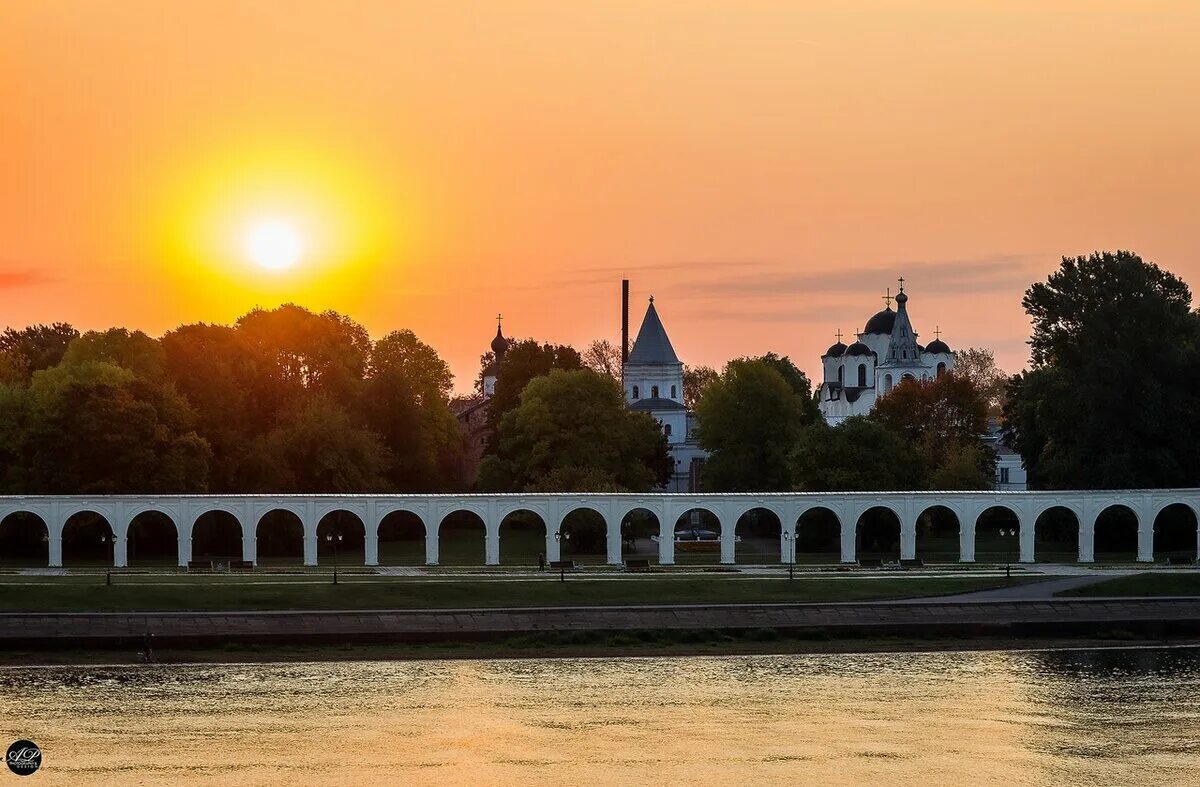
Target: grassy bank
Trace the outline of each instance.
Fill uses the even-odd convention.
[[[616,580],[593,580],[570,577],[563,583],[554,577],[532,580],[489,581],[485,580],[437,581],[403,578],[347,579],[337,586],[319,579],[275,581],[269,578],[239,577],[180,578],[131,582],[123,578],[112,586],[105,586],[103,576],[62,578],[54,577],[25,578],[0,585],[0,612],[85,612],[370,609],[395,609],[708,603],[851,601],[904,598],[969,592],[1037,580],[1031,578],[941,577],[807,577],[794,579],[722,577],[627,577]]]
[[[1058,594],[1064,596],[1200,596],[1200,573],[1181,574],[1176,573],[1147,572],[1113,579]]]

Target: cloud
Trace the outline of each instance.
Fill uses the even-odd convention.
[[[908,285],[927,292],[946,293],[969,293],[985,289],[1023,287],[1030,282],[1030,264],[1035,256],[1008,254],[961,260],[935,261],[903,261],[884,266],[851,269],[832,264],[828,270],[813,272],[763,271],[743,276],[681,283],[672,289],[679,296],[796,296],[815,293],[860,293],[891,286],[894,290],[897,277],[904,276]]]
[[[27,270],[0,270],[0,290],[4,290],[17,289],[36,285],[42,283],[47,280],[45,276],[38,272]]]

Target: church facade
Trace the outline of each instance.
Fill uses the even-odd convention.
[[[847,346],[839,339],[822,357],[823,380],[818,389],[820,411],[828,423],[835,425],[849,417],[869,413],[877,399],[905,379],[927,380],[954,369],[955,357],[949,346],[938,337],[926,345],[920,344],[907,307],[909,298],[900,279],[900,291],[895,297],[896,309],[892,309],[890,296],[886,297],[887,307],[871,317],[853,343]]]
[[[623,364],[622,381],[627,406],[633,410],[647,413],[660,423],[674,463],[674,472],[664,491],[675,492],[699,492],[699,470],[706,454],[695,439],[695,417],[684,404],[683,389],[683,365],[676,354],[654,305],[654,298],[650,297],[648,307],[633,346]]]

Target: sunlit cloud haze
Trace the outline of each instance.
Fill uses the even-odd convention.
[[[791,356],[813,375],[836,330],[857,331],[903,274],[917,330],[930,339],[937,324],[951,346],[988,345],[1010,371],[1026,362],[1021,293],[1064,255],[1127,247],[1200,285],[1195,191],[1200,179],[1200,6],[1193,2],[906,2],[837,4],[800,2],[583,2],[429,3],[238,0],[6,0],[0,14],[0,326],[64,320],[84,329],[123,325],[157,334],[183,322],[232,320],[252,307],[289,301],[347,312],[377,334],[408,326],[439,350],[468,389],[501,311],[507,333],[578,344],[619,335],[619,279],[632,278],[635,321],[652,293],[680,355],[693,365],[771,350]],[[255,265],[243,252],[250,227],[279,220],[295,227],[303,246],[285,271]]]

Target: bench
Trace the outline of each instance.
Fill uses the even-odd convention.
[[[555,570],[578,569],[578,565],[576,561],[572,560],[560,560],[556,561],[550,561],[550,567]]]
[[[649,559],[639,559],[634,558],[624,560],[624,567],[626,571],[637,572],[646,572],[650,571],[650,563]]]
[[[879,558],[864,558],[858,560],[858,566],[865,568],[883,568],[883,561]]]
[[[213,567],[211,561],[198,561],[195,560],[187,562],[187,569],[189,572],[194,571],[212,571]]]
[[[1173,555],[1168,557],[1167,564],[1172,566],[1179,565],[1192,565],[1196,562],[1191,558],[1187,556],[1177,556]]]
[[[255,566],[254,561],[238,560],[234,560],[229,563],[229,569],[236,571],[242,571],[253,570]]]
[[[902,559],[899,561],[902,568],[920,568],[924,566],[923,560],[919,558],[912,558],[908,559]]]

